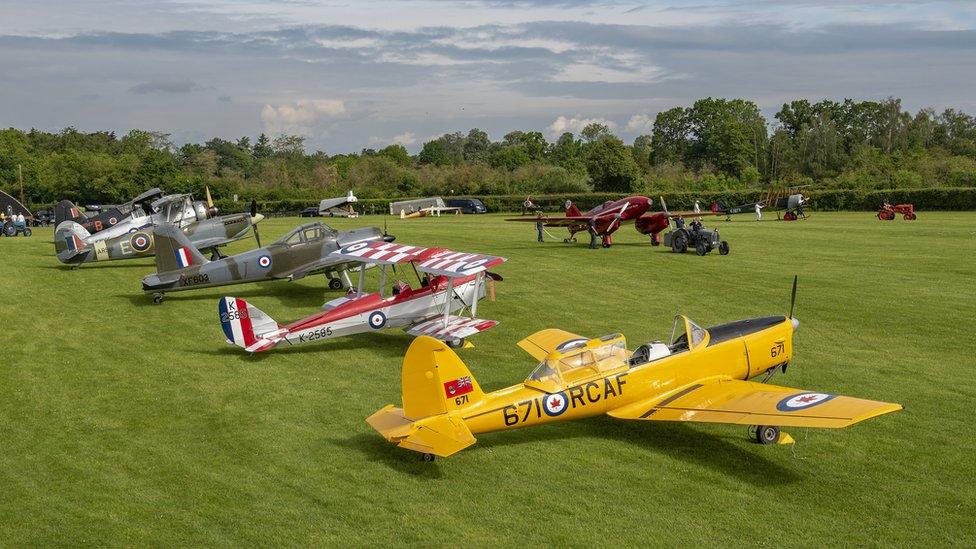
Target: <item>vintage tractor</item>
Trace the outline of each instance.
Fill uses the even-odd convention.
[[[679,253],[685,253],[690,247],[694,248],[699,256],[703,256],[718,248],[720,255],[726,255],[731,251],[728,242],[720,239],[718,229],[706,229],[692,223],[692,227],[679,227],[664,234],[664,245],[672,247],[672,252]]]
[[[2,229],[3,235],[10,237],[14,237],[20,234],[26,237],[31,236],[32,232],[26,221],[20,222],[8,220],[3,224]]]
[[[913,204],[899,204],[893,206],[885,202],[877,214],[878,220],[893,220],[897,214],[902,214],[904,220],[916,220],[917,218],[916,213],[915,215]]]

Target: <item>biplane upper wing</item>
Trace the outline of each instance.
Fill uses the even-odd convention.
[[[824,393],[820,393],[741,380],[721,379],[692,384],[668,396],[646,399],[609,411],[610,416],[623,419],[696,422],[797,427],[842,428],[881,415],[901,410],[902,405]]]
[[[589,339],[579,335],[558,329],[544,329],[533,334],[525,338],[517,343],[518,346],[527,352],[534,358],[540,361],[544,359],[553,351],[563,348],[567,345],[572,343],[589,341]]]
[[[464,277],[485,271],[508,260],[502,257],[454,251],[443,249],[438,249],[417,257],[417,270],[437,276]]]
[[[416,260],[431,249],[424,247],[393,243],[382,241],[363,241],[344,246],[328,255],[328,257],[353,262],[381,264],[395,264],[404,263]]]

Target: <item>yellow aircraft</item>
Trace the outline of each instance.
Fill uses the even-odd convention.
[[[486,394],[457,355],[442,342],[422,335],[412,342],[404,358],[402,372],[402,409],[389,404],[366,419],[368,423],[390,442],[423,454],[425,462],[451,455],[475,443],[475,434],[537,425],[604,414],[621,419],[661,421],[686,421],[752,425],[756,441],[763,444],[793,442],[778,426],[839,428],[902,409],[901,405],[765,384],[774,373],[785,370],[793,355],[792,337],[800,322],[793,317],[775,316],[744,320],[704,329],[680,314],[675,319],[670,345],[656,341],[628,351],[624,336],[617,334],[591,339],[557,329],[542,330],[517,343],[540,363],[524,382]],[[764,375],[760,382],[748,380]]]

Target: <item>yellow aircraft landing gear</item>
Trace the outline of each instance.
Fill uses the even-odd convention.
[[[452,339],[446,341],[447,346],[452,349],[461,348],[465,345],[465,338],[456,338]]]
[[[767,426],[755,425],[749,427],[749,436],[755,440],[758,444],[793,444],[795,441],[792,436],[784,432],[781,432],[779,428],[774,426]]]
[[[431,462],[435,461],[435,455],[431,453],[422,453],[422,458],[424,462]]]

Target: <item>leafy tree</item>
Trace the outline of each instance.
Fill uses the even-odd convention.
[[[607,135],[592,143],[589,149],[586,164],[588,172],[592,182],[594,191],[601,192],[632,192],[640,187],[640,173],[632,154],[619,138]]]

